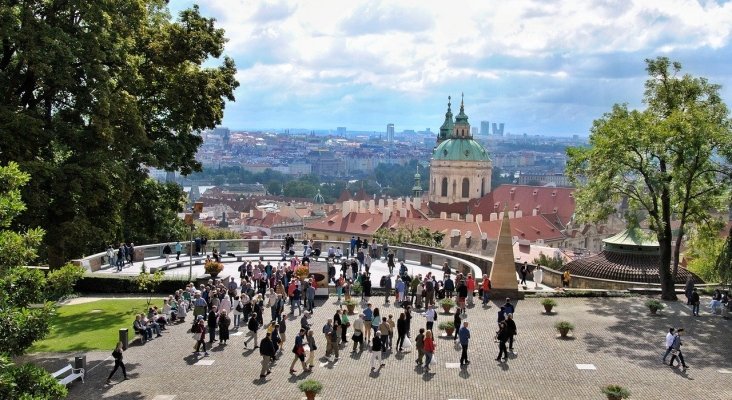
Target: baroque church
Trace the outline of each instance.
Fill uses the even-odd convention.
[[[448,96],[448,106],[444,121],[437,138],[437,145],[433,151],[430,169],[429,196],[430,208],[432,212],[437,213],[443,211],[464,213],[468,212],[468,205],[471,200],[476,200],[481,198],[491,191],[491,184],[492,163],[487,152],[483,146],[473,139],[469,122],[464,107],[464,101],[461,97],[460,112],[454,119],[451,109],[451,98]]]

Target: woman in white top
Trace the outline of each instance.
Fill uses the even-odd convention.
[[[232,305],[231,301],[229,296],[227,294],[221,301],[218,307],[218,312],[220,313],[225,310],[227,314],[230,313]]]
[[[537,266],[537,267],[534,272],[534,276],[535,288],[539,288],[542,282],[543,278],[543,271],[541,268],[541,266]]]
[[[240,317],[242,313],[238,310],[236,309],[240,306],[240,301],[239,296],[234,296],[232,300],[231,309],[231,315],[233,316],[233,320],[234,328],[239,329]]]

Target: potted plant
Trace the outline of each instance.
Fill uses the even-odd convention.
[[[616,385],[608,385],[602,388],[602,393],[606,395],[609,400],[618,400],[627,399],[630,395],[630,391],[622,386]]]
[[[555,328],[559,331],[560,335],[562,338],[566,338],[569,332],[575,328],[575,326],[571,323],[567,321],[560,321],[555,324]]]
[[[221,271],[223,271],[224,267],[223,264],[212,260],[211,261],[207,261],[204,266],[205,272],[211,276],[211,278],[216,278]]]
[[[448,336],[452,336],[455,330],[454,322],[452,321],[444,321],[439,323],[438,328],[445,331]]]
[[[446,298],[442,300],[441,299],[440,303],[445,313],[450,313],[451,308],[455,306],[456,305],[455,301],[451,298]]]
[[[650,299],[645,302],[645,304],[649,309],[651,313],[652,314],[656,314],[658,310],[663,310],[665,307],[665,305],[659,301],[655,299]]]
[[[351,291],[353,295],[360,295],[363,291],[363,287],[360,282],[354,282],[351,287]]]
[[[309,267],[306,265],[301,265],[295,269],[294,274],[300,281],[307,279],[310,273],[309,272]]]
[[[541,303],[544,307],[546,313],[549,314],[552,312],[553,307],[557,306],[557,302],[554,299],[550,298],[546,298],[541,301]]]
[[[344,301],[344,303],[347,309],[349,315],[354,315],[354,310],[356,305],[358,305],[359,304],[355,301],[349,298]]]
[[[322,391],[323,385],[319,381],[312,379],[307,379],[303,381],[298,385],[299,390],[305,393],[307,400],[314,400],[316,395]]]

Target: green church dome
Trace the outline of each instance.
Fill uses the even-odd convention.
[[[472,139],[457,138],[455,139],[449,139],[439,144],[433,152],[433,160],[458,161],[490,161],[488,153],[478,142]]]

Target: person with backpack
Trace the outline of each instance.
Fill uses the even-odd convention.
[[[121,368],[123,375],[125,381],[129,379],[126,373],[126,369],[123,360],[123,345],[122,341],[118,341],[117,345],[112,353],[112,355],[115,361],[113,370],[112,370],[107,379],[106,382],[108,385],[111,381],[112,377],[119,368]]]

